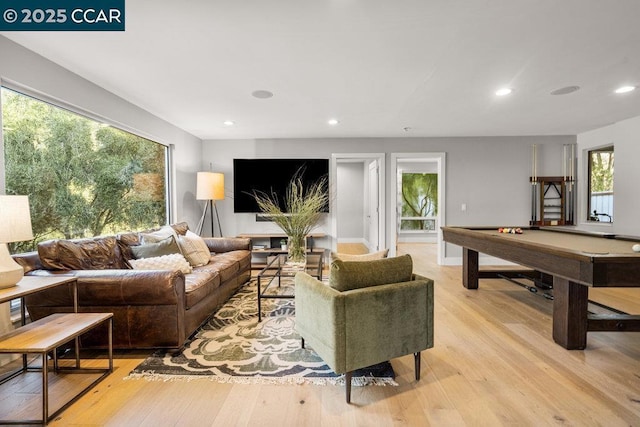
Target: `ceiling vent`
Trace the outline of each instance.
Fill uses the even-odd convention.
[[[577,91],[581,88],[578,86],[567,86],[555,90],[549,93],[552,95],[564,95],[572,93]]]
[[[252,96],[256,97],[254,98],[265,99],[270,98],[274,96],[275,95],[271,92],[266,90],[257,90],[253,92],[252,91]]]

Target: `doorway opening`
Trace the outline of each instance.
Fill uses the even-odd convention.
[[[396,255],[398,242],[436,244],[436,255],[438,264],[444,264],[444,244],[440,227],[445,225],[445,183],[446,153],[391,153],[391,165],[393,188],[391,192],[390,228],[391,256]]]
[[[331,170],[331,199],[330,204],[332,237],[332,250],[337,252],[339,243],[360,245],[369,252],[374,252],[386,247],[385,207],[385,153],[341,153],[332,155]]]

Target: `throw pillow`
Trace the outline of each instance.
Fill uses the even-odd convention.
[[[174,237],[172,236],[154,243],[149,243],[130,247],[131,251],[136,259],[157,257],[159,256],[171,254],[181,254],[180,249]]]
[[[140,238],[140,242],[143,244],[151,243],[155,243],[165,239],[171,236],[177,239],[177,234],[174,229],[170,226],[164,226],[159,229],[155,231],[149,232],[143,232],[139,233]]]
[[[204,239],[198,235],[188,230],[187,230],[185,235],[178,235],[178,244],[184,256],[192,267],[202,266],[208,264],[211,258],[211,253]]]
[[[192,268],[186,260],[183,255],[177,253],[155,257],[138,259],[129,261],[133,269],[140,270],[168,270],[172,271],[179,270],[185,274],[192,273]]]
[[[409,254],[397,257],[368,261],[348,261],[336,260],[332,262],[330,270],[329,285],[333,288],[339,291],[344,291],[385,284],[403,282],[412,280],[413,275],[412,270],[412,260]]]
[[[385,249],[374,253],[360,254],[349,254],[343,253],[331,252],[331,259],[335,260],[339,259],[343,261],[367,261],[386,258],[390,249]]]

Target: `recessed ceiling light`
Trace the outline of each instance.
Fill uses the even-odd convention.
[[[552,92],[549,93],[552,95],[564,95],[572,93],[577,91],[581,88],[578,86],[567,86],[552,91]]]
[[[226,126],[232,126],[236,123],[230,120],[226,120],[222,123]]]
[[[338,124],[340,122],[336,119],[332,118],[333,119],[329,119],[327,123],[332,126],[334,126]]]
[[[615,90],[615,93],[620,94],[627,93],[632,91],[636,89],[636,87],[634,86],[622,86]]]
[[[266,90],[257,90],[253,92],[252,91],[252,96],[253,96],[260,99],[267,99],[272,97],[275,95],[271,92]]]
[[[505,96],[511,94],[513,91],[513,89],[509,88],[502,88],[498,90],[495,93],[496,96]]]

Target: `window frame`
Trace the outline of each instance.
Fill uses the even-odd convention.
[[[397,188],[398,192],[397,199],[399,201],[398,212],[398,222],[397,226],[398,228],[397,233],[399,234],[428,234],[426,235],[436,234],[439,228],[438,219],[438,215],[418,216],[403,216],[402,213],[403,199],[402,195],[403,187],[403,174],[429,174],[436,175],[438,182],[441,176],[436,172],[427,172],[411,169],[402,169],[398,170],[399,179],[398,180],[399,184]],[[417,220],[427,222],[433,224],[433,228],[425,229],[402,229],[402,221],[415,221]],[[438,208],[440,204],[438,200]]]
[[[593,210],[592,207],[592,198],[593,194],[592,187],[592,153],[607,152],[613,153],[614,169],[612,176],[613,181],[615,181],[615,153],[614,144],[606,144],[608,145],[587,149],[586,152],[587,180],[586,193],[586,221],[591,224],[613,224],[615,215],[613,208],[615,205],[615,190],[611,191],[612,200],[611,204],[612,208],[611,214],[604,213],[601,215],[592,215]],[[602,221],[598,218],[601,216],[610,219]]]
[[[166,150],[165,161],[165,201],[166,199],[165,215],[168,223],[174,222],[174,207],[173,198],[175,181],[174,178],[174,144],[164,142],[161,138],[138,129],[89,111],[60,99],[39,91],[33,89],[17,82],[4,78],[0,78],[0,89],[5,88],[65,110],[70,112],[124,131],[164,146]],[[4,194],[6,190],[4,149],[4,139],[2,117],[2,104],[0,101],[0,193]]]

